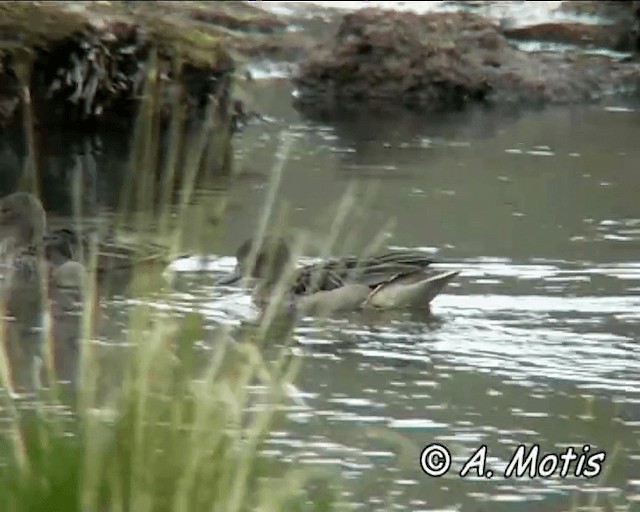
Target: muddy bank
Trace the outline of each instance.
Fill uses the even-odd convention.
[[[503,34],[512,40],[546,42],[571,45],[587,49],[604,49],[620,52],[640,52],[640,2],[616,1],[565,1],[559,7],[560,13],[576,17],[572,20],[552,20],[520,26],[512,26],[508,21],[502,25]]]
[[[638,87],[638,62],[633,58],[622,59],[588,52],[599,49],[637,52],[640,45],[640,2],[564,2],[559,9],[578,17],[525,25],[504,19],[499,22],[468,12],[472,8],[462,3],[459,12],[422,14],[366,9],[343,15],[341,11],[307,5],[287,4],[293,12],[285,16],[274,15],[246,2],[28,2],[0,3],[0,127],[23,123],[24,85],[28,85],[36,125],[79,128],[103,126],[125,129],[130,126],[144,94],[143,84],[151,77],[157,85],[155,94],[162,116],[167,117],[176,101],[186,104],[188,118],[199,115],[208,98],[215,98],[219,106],[219,120],[232,132],[251,115],[251,93],[244,94],[247,66],[267,60],[299,65],[293,79],[300,93],[296,104],[307,112],[329,112],[337,108],[403,105],[416,110],[458,110],[469,104],[547,104],[590,100],[621,91],[634,92]],[[518,45],[529,42],[570,44],[569,51],[525,52]]]
[[[563,52],[525,52],[513,43],[514,29],[470,12],[417,14],[406,12],[385,11],[371,8],[346,14],[335,32],[303,61],[293,79],[299,93],[296,103],[304,112],[325,114],[345,108],[380,105],[401,105],[416,110],[438,111],[459,110],[470,104],[502,105],[515,104],[538,105],[587,101],[622,92],[636,95],[640,87],[640,64],[632,58],[620,59],[576,49]],[[600,24],[600,30],[592,28],[592,45],[635,51],[637,47],[636,27],[637,5],[616,2],[617,8],[610,7],[619,17],[616,25]],[[521,39],[562,42],[557,39],[571,39],[567,33],[580,31],[563,22],[563,28],[550,36],[548,27],[539,27]],[[575,38],[589,46],[582,36]]]
[[[6,190],[13,190],[19,182],[52,186],[57,183],[68,192],[68,184],[79,174],[93,175],[102,150],[87,141],[88,134],[110,132],[127,139],[126,153],[131,153],[126,172],[149,170],[159,177],[167,172],[168,158],[180,172],[170,174],[177,183],[185,168],[196,164],[203,176],[225,178],[232,169],[232,136],[252,114],[237,96],[239,71],[248,58],[277,56],[283,46],[275,43],[288,26],[276,16],[241,2],[4,2],[0,6],[0,131],[9,136],[2,144],[14,157],[0,163]],[[199,134],[206,127],[204,150],[198,164],[190,163],[190,155],[202,152]]]
[[[185,101],[189,115],[195,114],[211,96],[218,102],[224,118],[230,123],[234,113],[230,96],[231,80],[238,66],[237,61],[248,55],[271,56],[283,49],[273,41],[288,26],[275,16],[242,2],[6,2],[0,4],[0,125],[5,127],[21,122],[21,107],[30,102],[33,107],[34,121],[37,125],[82,128],[97,126],[124,127],[130,125],[144,92],[145,78],[157,81],[162,113],[167,113],[177,97]]]

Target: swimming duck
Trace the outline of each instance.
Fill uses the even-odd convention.
[[[37,323],[37,316],[42,306],[42,292],[45,288],[45,279],[47,275],[47,268],[44,256],[43,237],[46,226],[46,216],[40,201],[30,194],[22,193],[15,193],[0,200],[0,239],[2,246],[0,258],[3,266],[2,296],[7,314],[19,322]]]
[[[83,303],[81,281],[84,275],[84,266],[74,261],[55,268],[45,258],[44,235],[46,228],[46,215],[40,200],[32,194],[20,192],[0,198],[0,239],[2,247],[0,259],[3,266],[0,293],[1,303],[4,308],[3,323],[11,382],[14,388],[31,388],[34,384],[34,369],[42,355],[42,343],[46,337],[46,318],[53,320],[53,337],[58,338],[67,329],[60,320],[73,310],[82,312]],[[73,337],[73,343],[77,342],[77,329]]]
[[[417,250],[394,250],[361,259],[355,256],[331,259],[320,263],[307,265],[289,272],[293,264],[291,251],[286,240],[281,237],[266,236],[258,248],[252,239],[245,241],[236,252],[237,263],[234,272],[218,280],[216,284],[227,285],[239,281],[244,275],[258,280],[253,295],[254,304],[263,308],[269,303],[278,283],[285,282],[284,306],[304,314],[312,315],[369,308],[388,309],[420,309],[429,311],[431,301],[461,272],[457,271],[435,271],[429,268],[433,262],[427,255]],[[251,269],[249,258],[255,261]]]
[[[42,248],[47,262],[55,269],[68,261],[77,261],[89,269],[91,245],[87,236],[71,228],[65,228],[46,231],[46,215],[39,199],[32,194],[24,192],[17,192],[2,198],[5,210],[4,215],[5,229],[19,230],[20,244],[23,238],[33,239],[32,247]],[[118,277],[127,278],[134,267],[151,266],[166,266],[169,262],[167,248],[157,244],[125,243],[110,235],[97,242],[97,260],[95,266],[98,282],[103,283],[107,274],[113,276],[112,272],[118,272]],[[35,242],[38,236],[44,243]]]
[[[111,235],[100,241],[97,245],[96,273],[99,282],[104,281],[106,275],[114,271],[124,274],[139,266],[159,266],[166,267],[170,261],[167,257],[168,250],[163,246],[156,244],[125,244],[117,240]],[[86,236],[70,228],[64,228],[49,231],[44,235],[45,253],[47,260],[57,267],[68,261],[79,261],[87,265],[90,252],[91,244]]]

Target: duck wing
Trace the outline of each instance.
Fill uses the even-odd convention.
[[[42,298],[41,278],[44,270],[40,263],[40,258],[34,248],[28,248],[12,256],[7,263],[6,275],[3,276],[2,288],[0,294],[5,302],[7,313],[21,323],[37,322],[43,305]]]
[[[294,284],[292,288],[292,292],[297,295],[306,295],[314,293],[318,291],[327,291],[336,289],[344,286],[344,281],[341,275],[331,265],[327,266],[324,264],[314,264],[308,265],[299,269],[296,274]]]
[[[433,261],[422,252],[408,249],[391,251],[374,256],[362,259],[353,256],[342,258],[337,258],[318,263],[307,265],[298,270],[294,291],[301,294],[310,293],[320,290],[332,290],[348,284],[364,284],[372,288],[388,281],[402,276],[421,275]]]
[[[424,268],[435,262],[434,260],[422,251],[411,249],[403,249],[390,251],[368,258],[379,263],[395,263],[403,265],[409,265],[417,268]]]
[[[39,279],[41,267],[38,264],[38,254],[34,247],[29,247],[14,256],[11,262],[10,267],[11,276],[16,279],[19,284],[27,284],[34,287],[34,289],[40,286]]]

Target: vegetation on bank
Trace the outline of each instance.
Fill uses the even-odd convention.
[[[20,111],[31,107],[35,123],[72,128],[102,126],[125,129],[134,122],[143,83],[152,54],[157,55],[157,71],[161,85],[161,115],[168,119],[174,97],[181,97],[190,119],[199,116],[209,94],[217,96],[221,113],[230,118],[232,107],[229,79],[236,73],[239,60],[260,46],[271,32],[285,28],[278,18],[243,2],[0,2],[0,128],[22,123]],[[30,98],[24,96],[25,86],[29,86]]]
[[[105,1],[97,2],[0,2],[0,51],[4,52],[17,47],[30,51],[39,48],[47,50],[67,38],[80,33],[100,38],[107,42],[126,36],[129,31],[137,29],[142,40],[181,52],[185,59],[195,66],[214,69],[220,66],[227,52],[220,49],[225,45],[234,52],[233,40],[241,34],[252,35],[269,33],[284,29],[285,25],[276,17],[244,2],[140,2]]]

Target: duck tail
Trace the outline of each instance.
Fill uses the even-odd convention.
[[[459,275],[460,271],[449,271],[447,272],[439,273],[431,277],[417,281],[407,283],[405,279],[401,276],[380,285],[370,294],[366,302],[372,306],[385,308],[392,307],[428,307],[430,303],[445,287],[452,280]]]
[[[425,295],[425,300],[429,303],[438,295],[439,295],[446,286],[454,279],[460,274],[460,271],[451,271],[442,273],[430,278],[423,282],[427,287],[428,291]]]

